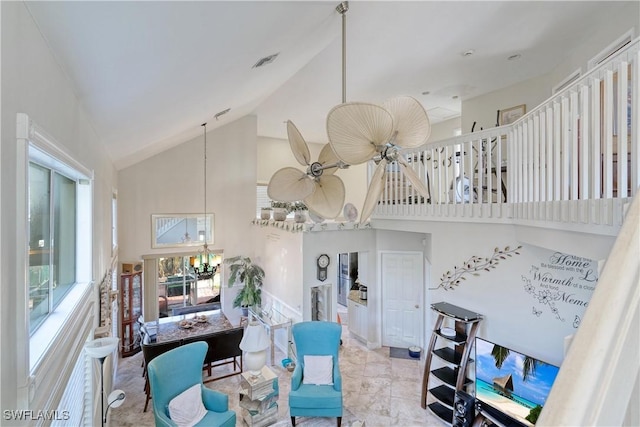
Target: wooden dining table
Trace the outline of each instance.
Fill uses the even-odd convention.
[[[234,328],[221,310],[213,310],[172,316],[161,318],[154,322],[157,326],[156,342],[160,343],[174,341],[179,341],[222,331],[229,330]],[[181,327],[179,323],[185,320],[189,320],[192,326],[188,328]],[[206,317],[206,321],[200,322],[195,319],[201,316]]]

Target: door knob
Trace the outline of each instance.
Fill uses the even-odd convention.
[[[416,304],[415,307],[416,309],[420,308],[418,304]]]

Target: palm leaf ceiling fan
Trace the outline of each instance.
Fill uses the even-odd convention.
[[[308,145],[295,125],[291,121],[287,121],[287,132],[290,145],[295,158],[302,165],[307,167],[306,172],[293,167],[285,167],[275,172],[268,185],[267,194],[273,200],[288,202],[303,200],[311,212],[323,218],[335,218],[340,212],[344,203],[345,195],[345,188],[341,179],[333,174],[339,168],[348,167],[337,158],[328,143],[323,147],[316,162],[311,163]]]
[[[337,169],[374,160],[377,166],[368,189],[360,219],[361,224],[369,219],[382,192],[388,163],[396,161],[401,167],[405,175],[419,193],[425,197],[429,197],[429,191],[416,173],[400,155],[400,148],[415,148],[424,144],[430,135],[431,128],[427,113],[419,102],[413,98],[405,96],[390,99],[380,106],[374,104],[357,102],[346,103],[346,14],[349,2],[342,2],[335,8],[342,16],[342,103],[332,109],[327,116],[327,131],[329,142],[322,150],[317,162],[311,163],[308,146],[299,131],[291,121],[287,122],[288,139],[294,155],[300,164],[307,167],[306,173],[291,167],[282,168],[273,175],[268,185],[268,194],[271,199],[282,201],[304,200],[311,211],[324,218],[335,218],[340,212],[344,203],[345,191],[343,181],[333,174]]]
[[[348,168],[347,164],[338,159],[328,143],[323,147],[316,162],[310,162],[310,152],[307,144],[297,127],[289,120],[287,124],[287,133],[290,146],[296,160],[303,166],[307,167],[306,172],[293,167],[285,167],[275,172],[268,185],[267,192],[270,199],[285,202],[291,202],[303,200],[311,212],[322,218],[334,218],[338,216],[343,208],[345,196],[345,189],[343,181],[333,173],[339,168]],[[348,8],[348,2],[342,2],[335,8],[342,16],[343,54],[343,75],[342,102],[345,103],[345,93],[344,76],[346,12]]]
[[[429,198],[429,191],[418,175],[401,155],[400,150],[419,147],[425,143],[430,135],[431,128],[427,113],[418,101],[408,95],[387,100],[382,106],[365,103],[344,103],[333,108],[329,113],[327,119],[327,130],[329,142],[337,158],[348,164],[353,165],[373,160],[377,165],[371,180],[359,221],[364,223],[371,215],[382,193],[389,162],[398,162],[404,174],[418,192],[425,198]]]

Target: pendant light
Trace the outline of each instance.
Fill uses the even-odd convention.
[[[207,122],[201,125],[204,129],[204,177],[203,181],[204,193],[204,243],[202,249],[199,251],[197,263],[195,257],[190,257],[190,263],[197,277],[197,280],[206,280],[211,279],[216,272],[218,266],[211,266],[210,263],[212,254],[208,247],[208,240],[209,234],[207,229],[209,222],[207,218],[207,145],[206,138],[207,134],[206,129]]]

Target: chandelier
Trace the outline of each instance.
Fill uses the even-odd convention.
[[[204,177],[203,181],[204,185],[204,236],[200,236],[203,241],[204,239],[203,247],[198,252],[198,256],[190,257],[190,264],[194,271],[198,280],[207,280],[212,278],[217,271],[218,267],[217,265],[211,265],[211,260],[214,254],[208,249],[208,236],[207,227],[209,223],[207,216],[207,157],[206,128],[207,122],[201,125],[204,129]]]

